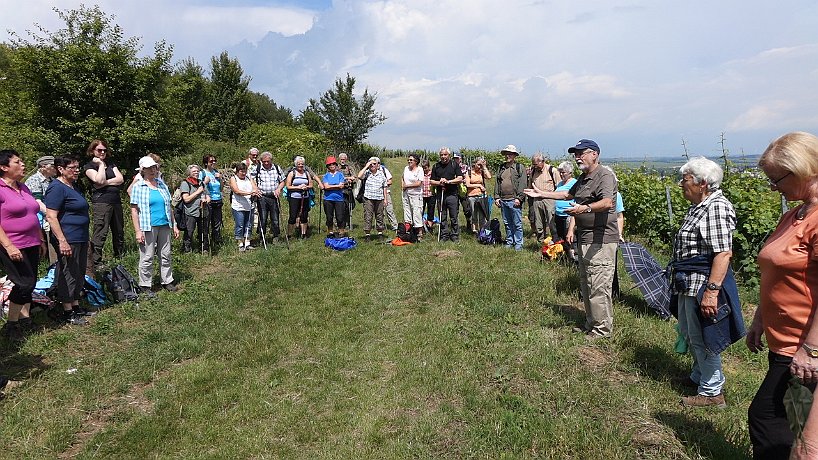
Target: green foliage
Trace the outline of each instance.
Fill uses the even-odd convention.
[[[288,125],[294,125],[294,120],[292,112],[289,108],[278,105],[265,94],[253,92],[249,92],[250,111],[251,121],[256,124],[269,123],[278,123]]]
[[[37,127],[20,131],[27,138],[21,139],[43,152],[83,152],[88,141],[95,138],[105,138],[121,158],[132,161],[149,150],[166,149],[179,144],[180,140],[164,107],[160,104],[165,78],[169,72],[171,47],[162,42],[156,43],[152,56],[137,57],[140,47],[138,38],[125,38],[122,29],[97,7],[89,8],[82,7],[78,10],[64,11],[55,10],[65,24],[65,28],[52,33],[42,30],[43,36],[29,31],[28,40],[14,35],[8,78],[14,101],[3,108],[6,120],[12,114],[18,118],[16,124]]]
[[[302,111],[299,121],[312,131],[323,134],[331,140],[334,148],[349,151],[353,151],[365,140],[372,129],[385,121],[386,117],[374,110],[376,95],[365,89],[360,98],[354,97],[355,78],[347,74],[345,79],[337,78],[334,87],[322,94],[318,100],[310,99],[308,107]]]
[[[617,171],[624,203],[627,233],[641,235],[657,246],[663,248],[669,254],[672,242],[690,204],[683,196],[675,176],[661,176],[646,168]],[[758,171],[748,170],[741,172],[734,171],[725,178],[721,188],[734,207],[737,218],[737,226],[733,239],[733,266],[748,287],[756,287],[759,275],[756,259],[759,250],[770,231],[775,228],[781,215],[780,199],[778,194],[770,191],[767,181],[760,177]],[[669,218],[666,190],[670,190],[673,218]]]
[[[305,126],[287,126],[273,123],[255,124],[241,133],[239,144],[248,148],[255,147],[262,151],[272,152],[275,162],[283,166],[292,164],[292,160],[295,155],[304,156],[307,164],[316,167],[324,164],[325,156],[330,152],[330,141],[324,136],[311,132]]]
[[[238,60],[230,58],[226,52],[222,52],[219,56],[211,58],[211,81],[208,100],[208,134],[215,140],[236,141],[242,130],[249,126],[251,122],[251,104],[248,90],[249,78],[243,76],[243,71]]]

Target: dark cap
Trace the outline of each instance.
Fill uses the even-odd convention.
[[[568,153],[581,153],[587,149],[591,149],[600,154],[600,149],[598,145],[595,141],[587,139],[581,139],[575,146],[568,148]]]

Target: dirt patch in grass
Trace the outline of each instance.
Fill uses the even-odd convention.
[[[462,256],[462,253],[456,250],[450,249],[445,249],[447,250],[442,250],[433,252],[432,254],[434,257],[441,258],[445,258],[458,257]]]
[[[685,453],[684,447],[672,429],[651,417],[645,414],[629,413],[616,420],[623,428],[631,433],[631,444],[641,453],[638,458],[661,458],[666,459],[689,458]]]

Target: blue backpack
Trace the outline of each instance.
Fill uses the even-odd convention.
[[[106,306],[109,302],[102,286],[89,276],[85,274],[85,281],[83,289],[84,294],[87,301],[91,306],[98,307]]]
[[[354,238],[348,237],[341,238],[325,238],[325,246],[333,249],[339,251],[343,251],[355,248],[357,244]]]
[[[499,219],[495,218],[490,221],[485,223],[478,233],[476,238],[478,243],[486,245],[498,244],[502,242],[502,237],[500,229]]]

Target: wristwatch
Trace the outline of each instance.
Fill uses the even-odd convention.
[[[811,347],[805,343],[804,344],[803,342],[802,347],[807,353],[811,358],[818,358],[818,348],[815,348]]]
[[[721,290],[722,286],[720,284],[716,284],[716,283],[711,282],[706,285],[706,289],[708,290],[717,291]]]
[[[592,209],[590,205],[586,205],[587,207],[587,211],[586,209],[585,213],[591,213],[592,211]]]

